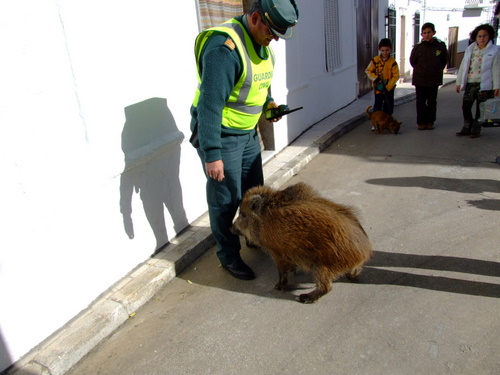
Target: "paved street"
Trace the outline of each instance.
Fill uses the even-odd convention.
[[[500,374],[500,165],[494,162],[500,155],[500,128],[486,128],[478,139],[456,137],[455,132],[461,129],[461,98],[452,85],[440,89],[438,100],[438,119],[435,130],[418,131],[415,125],[415,101],[396,107],[394,114],[403,124],[399,135],[375,135],[367,121],[341,137],[286,183],[307,182],[325,197],[355,207],[375,249],[375,254],[355,284],[340,278],[331,292],[311,306],[295,302],[296,296],[313,287],[311,275],[302,271],[290,278],[291,289],[284,292],[273,290],[278,275],[271,259],[258,250],[244,248],[242,255],[258,276],[254,281],[237,281],[220,268],[213,250],[209,250],[166,286],[119,329],[66,374],[71,375],[112,375],[215,374],[226,375],[302,374],[399,375],[460,374],[489,375]]]

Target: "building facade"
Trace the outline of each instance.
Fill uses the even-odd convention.
[[[169,252],[169,241],[206,211],[205,180],[198,156],[189,142],[190,107],[197,82],[193,49],[195,37],[203,29],[242,12],[251,0],[198,1],[109,1],[27,0],[0,3],[0,36],[0,47],[6,57],[0,60],[0,127],[2,134],[0,169],[3,174],[0,249],[0,371],[8,367],[47,339],[90,306],[99,296],[159,250]],[[371,84],[363,73],[383,36],[391,37],[395,46],[394,54],[405,80],[412,76],[408,60],[411,49],[420,39],[420,26],[427,21],[436,23],[438,37],[450,44],[456,43],[456,59],[465,50],[468,34],[478,23],[490,21],[496,2],[484,0],[359,0],[352,2],[336,0],[298,1],[300,17],[293,39],[272,44],[278,59],[271,93],[278,103],[305,107],[275,124],[260,121],[266,159],[272,158],[307,129],[363,95],[371,95]],[[467,17],[471,10],[480,16]]]
[[[183,229],[206,211],[205,180],[198,156],[189,142],[189,110],[197,83],[193,50],[195,37],[203,26],[203,7],[208,3],[221,3],[231,11],[244,9],[241,1],[110,1],[28,0],[23,2],[8,1],[0,3],[0,30],[0,47],[6,57],[0,60],[0,126],[2,130],[0,169],[3,174],[0,249],[0,371],[6,368],[45,341],[159,249],[169,251],[168,243]],[[271,93],[278,102],[305,108],[267,129],[266,158],[272,157],[315,123],[357,98],[356,26],[356,5],[351,2],[324,0],[308,4],[299,0],[300,20],[292,40],[273,43],[278,60]]]

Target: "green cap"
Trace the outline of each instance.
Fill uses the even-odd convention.
[[[299,14],[296,2],[295,0],[262,0],[262,7],[266,18],[273,32],[280,38],[287,39],[291,37],[293,33],[292,27],[297,24]]]

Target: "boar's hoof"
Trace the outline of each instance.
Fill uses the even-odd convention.
[[[346,274],[346,277],[352,282],[356,282],[358,277],[362,270],[362,267],[358,267],[353,269]]]
[[[305,294],[301,294],[298,298],[297,296],[297,301],[298,301],[305,304],[311,304],[315,302],[319,299],[320,296],[314,291],[313,292]]]
[[[306,304],[310,304],[315,302],[315,300],[310,298],[311,297],[307,294],[303,294],[298,297],[297,296],[297,301]]]
[[[277,290],[278,290],[282,291],[286,289],[286,284],[285,284],[278,282],[275,286],[274,288]]]

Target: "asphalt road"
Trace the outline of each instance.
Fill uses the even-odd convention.
[[[311,306],[295,302],[295,296],[313,288],[311,275],[302,271],[290,278],[291,289],[284,292],[273,290],[278,274],[270,258],[258,250],[244,248],[242,255],[258,276],[254,281],[237,281],[220,268],[213,250],[207,252],[165,287],[118,330],[90,353],[67,374],[72,375],[249,374],[368,374],[373,375],[500,374],[500,166],[494,162],[500,154],[500,128],[484,129],[481,137],[476,139],[455,137],[461,126],[461,96],[450,86],[439,90],[438,119],[434,131],[416,129],[414,101],[396,107],[395,116],[404,123],[399,135],[374,135],[367,121],[332,144],[287,183],[307,182],[325,197],[355,207],[375,249],[375,254],[355,284],[340,278],[331,292]]]

